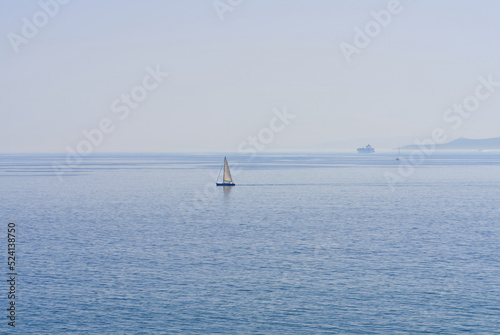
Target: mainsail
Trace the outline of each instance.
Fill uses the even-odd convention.
[[[232,179],[228,163],[226,157],[225,159],[224,166],[224,170],[223,181],[226,182],[232,182]]]

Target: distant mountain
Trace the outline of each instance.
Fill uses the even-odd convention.
[[[455,140],[448,143],[436,145],[436,150],[500,150],[500,138],[478,139],[472,139],[460,138]],[[418,150],[420,146],[414,145],[408,145],[401,148],[401,149],[406,150]]]

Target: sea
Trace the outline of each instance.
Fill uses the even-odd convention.
[[[77,162],[57,154],[0,154],[0,334],[444,334],[500,334],[500,152],[446,152],[421,155],[403,154],[403,161],[396,161],[394,153],[359,154],[355,153],[273,153],[248,156],[227,153],[235,187],[215,187],[225,154],[94,154]],[[7,298],[11,287],[8,263],[8,224],[15,224],[15,299]],[[15,304],[15,328],[8,324],[12,300]]]

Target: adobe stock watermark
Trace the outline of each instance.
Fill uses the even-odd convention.
[[[239,6],[243,3],[243,0],[216,0],[213,2],[213,6],[218,16],[221,21],[224,21],[225,17],[224,16],[226,12],[232,12]]]
[[[250,135],[237,146],[237,153],[248,157],[246,163],[250,162],[254,159],[258,152],[264,151],[275,139],[277,134],[281,133],[290,125],[297,115],[288,112],[285,106],[281,111],[277,108],[273,109],[273,115],[270,119],[267,127],[263,127],[254,135]],[[211,182],[206,182],[203,188],[195,193],[191,204],[187,203],[183,205],[185,207],[179,209],[185,222],[189,222],[189,220],[195,211],[201,210],[217,193],[217,189],[215,185],[215,180],[217,177],[217,173],[213,172],[209,174]],[[242,171],[241,164],[231,164],[231,173],[233,177],[238,176]]]
[[[354,29],[355,34],[352,43],[342,42],[339,46],[342,53],[347,62],[351,63],[354,54],[360,54],[362,50],[369,46],[373,40],[381,34],[382,30],[390,25],[394,16],[401,13],[404,8],[399,0],[390,0],[387,4],[386,8],[379,11],[371,10],[370,15],[374,19],[367,22],[362,29],[357,26]]]
[[[111,117],[105,117],[100,120],[95,128],[89,130],[85,129],[82,130],[82,139],[77,143],[73,147],[69,145],[65,146],[66,156],[64,162],[55,162],[52,164],[53,170],[59,181],[63,181],[63,176],[71,171],[82,163],[84,157],[87,157],[93,153],[95,148],[100,146],[104,141],[105,137],[108,136],[116,130],[116,126],[122,121],[126,120],[130,115],[131,111],[137,109],[143,101],[147,99],[149,93],[157,89],[164,80],[170,74],[161,70],[160,65],[156,65],[155,69],[149,66],[145,68],[147,73],[143,78],[141,84],[134,87],[126,94],[122,94],[111,103],[110,110],[114,117],[118,119],[114,121]]]
[[[273,109],[274,116],[270,119],[268,127],[263,128],[255,135],[251,135],[245,140],[240,143],[237,148],[237,152],[241,154],[250,154],[252,158],[259,152],[264,151],[267,145],[271,144],[274,140],[276,134],[280,133],[285,130],[288,125],[296,118],[296,115],[288,113],[285,106],[282,111],[278,110],[277,108]]]
[[[495,81],[491,73],[486,79],[483,75],[477,79],[479,83],[476,87],[473,94],[465,97],[461,103],[455,103],[443,113],[442,119],[449,128],[456,130],[460,128],[465,120],[469,118],[480,109],[481,103],[491,98],[500,86],[500,82]],[[384,175],[393,192],[395,184],[403,182],[415,172],[415,165],[422,164],[426,157],[427,157],[436,151],[436,145],[447,143],[449,139],[445,129],[441,127],[432,129],[431,136],[421,141],[417,139],[414,143],[419,148],[410,153],[408,159],[403,161],[405,162],[399,166],[397,173],[386,171]]]
[[[21,45],[26,45],[31,40],[37,36],[40,30],[48,24],[50,20],[56,16],[60,12],[61,6],[68,4],[71,0],[40,0],[38,3],[40,10],[33,14],[30,19],[26,17],[22,17],[22,25],[20,30],[20,34],[13,32],[8,32],[7,37],[15,54],[19,53]]]
[[[274,116],[269,120],[268,127],[263,127],[254,135],[250,135],[237,146],[237,153],[243,156],[247,156],[247,163],[251,162],[254,159],[258,152],[263,152],[274,140],[276,135],[284,131],[292,122],[297,116],[287,112],[287,107],[285,106],[280,110],[274,107],[273,112]],[[237,176],[242,172],[241,163],[234,163],[232,169],[232,176]]]

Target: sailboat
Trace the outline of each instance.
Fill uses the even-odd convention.
[[[224,164],[219,173],[216,183],[217,186],[235,186],[235,184],[232,179],[229,167],[226,156],[224,159]],[[217,182],[220,176],[220,173],[222,170],[222,168],[224,169],[223,177],[223,181],[224,182],[220,183]]]
[[[398,150],[399,153],[397,159],[396,157],[396,161],[401,161],[402,159],[400,151],[400,148],[398,148],[399,152]]]

